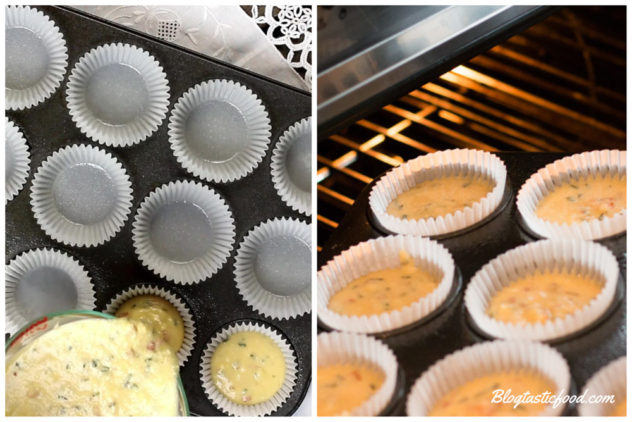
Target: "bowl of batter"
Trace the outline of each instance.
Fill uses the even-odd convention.
[[[22,328],[8,341],[5,351],[5,386],[6,416],[188,416],[189,412],[187,398],[179,376],[177,356],[169,349],[156,346],[157,342],[150,330],[141,323],[94,311],[69,311],[45,315]]]

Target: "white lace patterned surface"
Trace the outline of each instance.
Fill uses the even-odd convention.
[[[267,38],[276,46],[283,46],[282,50],[287,51],[285,58],[288,63],[302,74],[307,84],[311,87],[311,60],[312,34],[311,30],[312,20],[312,10],[310,6],[290,5],[283,6],[265,6],[263,14],[260,13],[260,7],[252,6],[251,10],[252,18],[265,30]]]
[[[311,45],[311,10],[309,10],[309,23],[302,26],[310,40],[300,43],[305,53],[305,60],[301,59],[302,54],[295,46],[291,49],[292,53],[285,57],[280,53],[274,40],[266,36],[254,19],[238,6],[75,6],[84,11],[163,39],[181,46],[241,67],[302,89],[311,90],[311,77],[306,80],[297,73],[295,63],[306,61]],[[292,30],[284,29],[288,35],[286,45],[295,43],[298,25],[289,23],[296,20],[292,17],[298,12],[283,12],[283,24],[276,24]]]

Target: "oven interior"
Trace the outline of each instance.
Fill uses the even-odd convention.
[[[626,7],[562,7],[543,20],[432,80],[427,81],[405,95],[332,135],[319,140],[317,160],[318,222],[318,250],[322,248],[362,189],[381,173],[421,154],[452,148],[474,148],[492,151],[552,151],[575,152],[598,149],[625,149],[626,115]]]

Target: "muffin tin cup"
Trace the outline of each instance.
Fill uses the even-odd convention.
[[[46,100],[59,88],[66,72],[68,58],[66,43],[59,29],[51,19],[40,11],[27,6],[7,6],[5,10],[6,60],[6,68],[5,107],[10,110],[21,110],[30,108]],[[46,57],[33,57],[29,54],[25,55],[25,44],[33,49],[41,48],[46,51],[39,51]],[[30,37],[38,38],[39,46],[32,45],[35,40],[31,39],[25,39],[24,35],[11,35],[14,30],[28,31]],[[36,74],[37,66],[45,67]],[[14,88],[7,86],[12,84]]]
[[[381,341],[367,335],[352,333],[331,332],[319,334],[317,340],[318,359],[317,363],[318,367],[340,364],[368,364],[381,369],[385,376],[383,384],[369,399],[359,406],[349,410],[348,416],[378,416],[389,406],[395,393],[399,373],[397,359],[389,347]]]
[[[22,189],[28,178],[30,167],[30,158],[28,145],[22,133],[9,119],[5,117],[5,204],[12,200]]]
[[[169,85],[163,69],[153,56],[144,50],[132,45],[120,43],[112,43],[93,48],[80,59],[71,72],[68,82],[66,93],[67,106],[72,119],[80,130],[89,138],[103,145],[117,147],[127,147],[143,141],[158,129],[166,116],[169,105]]]
[[[255,321],[251,322],[236,322],[228,324],[217,332],[209,341],[202,355],[200,365],[200,376],[203,389],[208,399],[225,414],[231,416],[265,416],[271,414],[283,405],[290,396],[295,387],[295,382],[298,369],[296,361],[296,355],[292,347],[285,337],[275,328]],[[285,378],[281,387],[271,398],[264,402],[252,405],[243,405],[232,402],[217,389],[212,379],[211,368],[211,359],[218,345],[229,338],[234,333],[252,331],[260,333],[272,339],[280,349],[285,359]]]
[[[540,237],[551,238],[565,238],[569,237],[587,240],[601,239],[615,235],[626,231],[626,210],[609,217],[571,224],[564,224],[547,221],[536,216],[536,209],[539,202],[557,187],[570,180],[598,174],[610,174],[617,175],[622,178],[626,178],[626,152],[615,150],[603,150],[577,154],[560,159],[543,167],[531,176],[522,186],[517,196],[517,208],[524,223],[528,229]]]
[[[175,157],[185,170],[197,177],[212,182],[231,182],[242,178],[251,173],[262,161],[270,144],[271,128],[267,111],[259,98],[248,88],[236,82],[228,80],[210,80],[196,85],[183,94],[175,105],[169,120],[169,141]],[[235,147],[238,142],[243,144]]]
[[[234,267],[235,281],[239,293],[254,310],[267,317],[277,319],[290,319],[311,312],[311,226],[296,219],[275,218],[262,223],[251,230],[246,236],[238,248]],[[295,285],[296,281],[303,288],[299,291]],[[302,245],[304,254],[300,255]]]
[[[293,209],[306,215],[311,216],[311,131],[311,117],[299,121],[288,128],[279,139],[273,151],[271,162],[272,181],[277,192],[284,202]]]
[[[10,261],[5,270],[5,332],[14,333],[31,321],[48,313],[62,311],[69,309],[84,310],[95,310],[95,292],[88,274],[84,268],[77,260],[62,251],[48,249],[35,249],[22,253]],[[68,289],[74,289],[75,297],[64,297]],[[28,293],[40,295],[34,302],[33,296],[20,298],[21,294],[28,295]],[[33,309],[24,309],[24,303],[19,303],[28,300]]]
[[[184,181],[176,181],[159,187],[143,200],[135,218],[132,231],[133,244],[137,255],[142,264],[161,277],[182,284],[198,283],[214,275],[226,262],[232,250],[235,237],[235,226],[231,211],[222,197],[212,189],[196,182]],[[207,249],[200,256],[203,247]]]
[[[131,182],[123,166],[110,153],[89,145],[72,145],[60,149],[47,158],[36,171],[31,189],[31,205],[38,224],[52,239],[70,246],[96,246],[106,242],[116,235],[125,223],[131,210],[132,202]]]
[[[445,395],[456,388],[479,377],[496,372],[516,370],[532,370],[548,378],[555,386],[553,393],[558,396],[570,393],[571,381],[569,366],[561,354],[550,346],[538,343],[525,341],[498,341],[486,342],[467,347],[448,355],[437,362],[421,375],[413,385],[407,399],[406,411],[409,416],[427,416],[439,400]],[[560,416],[564,410],[564,406],[547,405],[540,416]]]
[[[578,412],[579,416],[610,416],[619,400],[626,400],[627,395],[626,380],[626,357],[623,356],[607,364],[590,378],[582,390],[582,395],[586,394],[586,398],[591,395],[615,395],[615,403],[580,403],[578,407]]]
[[[319,318],[328,327],[343,331],[361,333],[377,333],[390,331],[407,326],[431,314],[445,302],[453,287],[455,270],[455,264],[450,252],[436,241],[416,236],[398,235],[368,240],[350,248],[328,262],[317,274],[318,284],[318,293],[317,306]],[[339,314],[329,309],[328,304],[333,295],[354,280],[373,271],[399,266],[399,252],[404,249],[413,259],[415,264],[440,275],[441,280],[435,290],[402,309],[375,315],[351,316]]]
[[[556,240],[551,239],[534,242],[515,248],[498,256],[485,265],[474,275],[465,292],[464,303],[469,315],[478,328],[485,333],[494,337],[504,339],[525,339],[537,341],[548,341],[566,337],[589,326],[601,317],[610,307],[616,292],[619,275],[618,265],[615,257],[607,248],[596,243],[572,239]],[[542,323],[528,324],[517,324],[501,322],[486,314],[487,306],[494,295],[517,279],[539,272],[560,269],[570,272],[586,274],[604,280],[601,292],[585,306],[581,309],[564,317]]]
[[[465,229],[476,224],[492,214],[500,204],[504,194],[507,172],[505,165],[498,157],[488,152],[477,150],[458,149],[436,152],[413,159],[389,171],[379,179],[371,191],[368,200],[370,208],[376,221],[381,227],[390,232],[423,236],[438,236]],[[492,180],[496,184],[491,192],[471,206],[446,215],[433,218],[413,220],[399,218],[387,213],[387,207],[397,196],[411,189],[421,182],[455,174],[476,177],[483,176]]]
[[[160,297],[168,301],[178,312],[183,322],[184,336],[182,345],[178,351],[177,356],[181,367],[184,365],[190,356],[196,341],[196,329],[192,313],[189,307],[183,299],[177,294],[167,288],[149,284],[141,283],[130,287],[120,292],[110,300],[105,307],[104,312],[114,315],[123,304],[134,297],[145,295],[151,295]]]

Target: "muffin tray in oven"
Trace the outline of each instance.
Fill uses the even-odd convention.
[[[503,253],[518,246],[538,239],[525,226],[521,220],[515,204],[515,198],[522,184],[537,170],[554,161],[567,155],[563,153],[542,153],[504,152],[496,153],[506,165],[508,178],[506,191],[499,207],[492,215],[473,227],[456,233],[434,238],[451,252],[462,281],[458,283],[444,305],[430,316],[415,324],[395,331],[376,335],[392,348],[404,373],[404,377],[400,381],[393,401],[382,414],[405,415],[405,399],[413,384],[423,372],[444,356],[478,342],[489,340],[473,323],[468,316],[463,303],[463,293],[473,275],[490,260]],[[619,265],[620,279],[612,305],[598,321],[575,335],[549,343],[564,355],[570,366],[573,388],[578,392],[593,374],[606,364],[626,354],[625,286],[626,262],[626,233],[597,241],[613,251]],[[322,267],[333,257],[352,246],[369,239],[387,235],[375,222],[368,205],[369,192],[379,177],[361,192],[354,204],[318,255],[318,268]],[[320,320],[318,330],[330,330]],[[576,408],[567,408],[565,414],[576,414]]]
[[[64,37],[68,50],[68,67],[61,85],[48,100],[26,110],[7,111],[6,115],[21,131],[27,142],[30,154],[30,168],[28,180],[17,196],[6,204],[6,263],[25,251],[38,248],[55,248],[77,259],[88,272],[96,295],[96,310],[104,310],[109,301],[121,291],[135,284],[144,283],[167,288],[182,297],[192,312],[196,330],[196,340],[192,353],[180,371],[192,414],[213,416],[223,414],[206,397],[200,381],[200,360],[207,342],[222,327],[233,321],[260,321],[279,330],[289,341],[295,352],[298,370],[296,384],[289,398],[273,415],[290,415],[298,408],[306,393],[311,378],[311,315],[307,313],[295,318],[279,320],[266,317],[250,308],[239,294],[234,279],[233,269],[238,246],[250,230],[261,223],[277,217],[293,218],[309,224],[310,219],[284,203],[273,185],[270,166],[274,147],[281,136],[290,126],[311,114],[311,99],[310,94],[227,64],[69,8],[57,7],[37,7],[57,25]],[[128,147],[109,147],[92,142],[79,130],[69,114],[66,97],[68,79],[71,70],[83,55],[94,48],[109,43],[125,43],[139,47],[151,54],[161,65],[169,83],[169,106],[167,115],[155,132],[142,142]],[[225,79],[239,83],[254,92],[264,105],[269,116],[271,129],[270,143],[261,163],[247,176],[229,183],[213,183],[194,177],[178,163],[168,141],[168,120],[175,103],[190,88],[209,79]],[[228,205],[234,219],[235,236],[229,258],[213,276],[195,284],[176,284],[158,276],[141,264],[132,244],[132,224],[142,200],[157,188],[172,181],[192,181],[213,188]],[[121,163],[131,180],[133,195],[131,211],[119,232],[109,241],[94,247],[71,247],[55,241],[45,234],[37,223],[30,205],[30,193],[34,174],[46,158],[62,147],[79,144],[92,145],[108,152]]]

